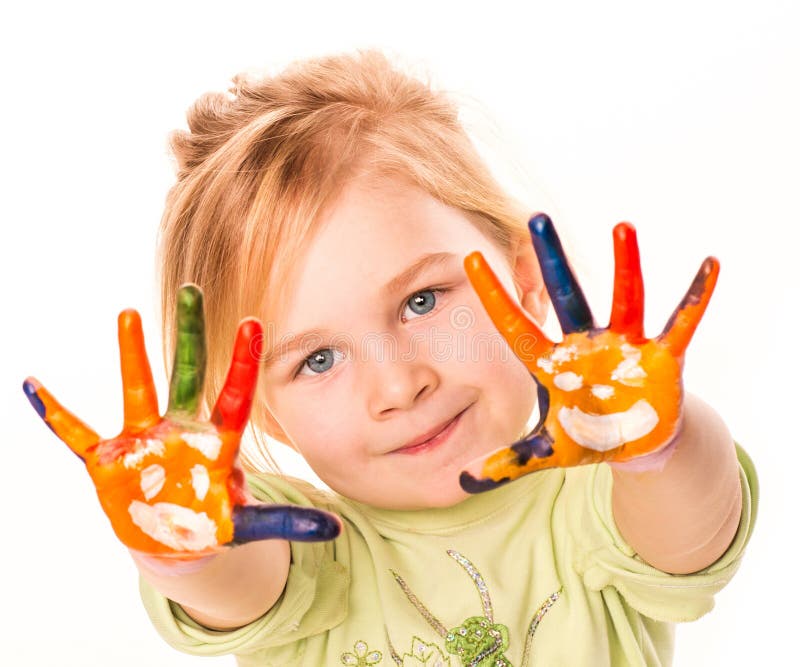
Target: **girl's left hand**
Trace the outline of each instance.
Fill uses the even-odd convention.
[[[710,299],[719,273],[719,263],[713,256],[705,259],[691,286],[658,337],[649,340],[643,336],[644,291],[634,226],[622,222],[614,228],[615,275],[613,304],[609,326],[597,328],[580,286],[572,273],[551,220],[542,213],[530,219],[529,228],[544,280],[564,335],[560,343],[551,342],[517,303],[509,296],[480,253],[471,253],[464,261],[465,270],[493,322],[538,383],[540,422],[527,437],[473,462],[461,475],[461,486],[471,494],[487,490],[531,472],[552,467],[568,467],[604,461],[644,469],[661,463],[680,429],[683,403],[682,372],[684,353]]]

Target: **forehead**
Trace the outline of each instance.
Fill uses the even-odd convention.
[[[424,255],[432,253],[453,253],[457,259],[446,264],[463,273],[462,259],[473,250],[480,250],[492,264],[503,260],[499,249],[475,226],[464,212],[447,206],[405,180],[383,178],[373,180],[359,179],[348,184],[320,221],[320,227],[299,259],[292,282],[291,298],[281,318],[289,330],[327,324],[326,316],[340,311],[353,299],[358,299],[365,309],[378,301],[385,284]]]

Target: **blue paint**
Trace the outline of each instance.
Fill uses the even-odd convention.
[[[515,463],[521,467],[526,465],[531,458],[545,458],[553,455],[553,439],[544,428],[540,432],[531,437],[513,444],[510,448],[517,456],[517,460]]]
[[[539,433],[543,427],[546,418],[549,411],[550,402],[549,397],[549,391],[536,377],[532,375],[537,385],[537,397],[539,413],[539,419],[537,423],[526,436],[533,434]]]
[[[580,286],[572,272],[551,219],[546,214],[538,214],[531,218],[528,224],[534,248],[538,258],[547,290],[552,302],[562,330],[566,334],[594,328],[593,316]]]
[[[233,512],[234,536],[232,543],[239,544],[264,539],[282,539],[294,541],[309,542],[327,541],[336,538],[340,532],[340,524],[332,515],[316,509],[296,506],[283,505],[248,505],[235,507]]]
[[[531,458],[545,458],[554,454],[552,446],[554,442],[552,437],[544,427],[540,427],[542,418],[538,427],[533,431],[533,435],[513,444],[509,448],[516,456],[516,460],[508,465],[515,465],[521,467],[525,466]],[[499,480],[488,478],[477,479],[468,472],[462,471],[459,478],[459,482],[463,490],[475,494],[491,490],[510,482],[510,477],[504,477]],[[542,414],[546,413],[545,409]]]
[[[31,404],[42,419],[46,421],[46,412],[44,404],[38,396],[34,384],[26,380],[23,383],[23,390]]]
[[[705,283],[710,269],[708,265],[708,260],[705,260],[695,276],[688,290],[677,307],[670,316],[660,336],[661,337],[666,336],[674,325],[676,320],[683,310],[690,305],[695,306],[700,303],[705,289]]]
[[[491,490],[510,482],[509,476],[497,481],[490,479],[477,479],[467,472],[462,472],[459,478],[459,482],[463,490],[471,494],[476,494]]]
[[[50,429],[52,431],[58,435],[48,421],[46,415],[46,409],[44,404],[38,396],[34,384],[26,380],[23,383],[23,390],[32,406],[40,417]]]

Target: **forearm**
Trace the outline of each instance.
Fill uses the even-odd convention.
[[[172,564],[131,551],[134,560],[143,578],[163,595],[180,604],[188,614],[201,624],[214,629],[229,629],[242,626],[267,612],[282,594],[288,575],[290,559],[289,542],[282,540],[262,540],[235,547],[196,563]]]
[[[716,561],[731,543],[738,526],[742,503],[739,473],[734,443],[723,421],[711,407],[688,393],[685,397],[683,425],[672,454],[661,470],[635,472],[612,466],[613,483],[612,504],[615,521],[623,537],[642,558],[655,567],[670,573],[687,573],[700,570]]]

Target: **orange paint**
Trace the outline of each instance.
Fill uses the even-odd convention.
[[[683,395],[682,382],[683,355],[707,307],[719,273],[719,261],[709,256],[703,263],[686,294],[658,338],[647,339],[643,333],[644,291],[635,229],[628,223],[621,223],[614,228],[615,274],[613,300],[609,327],[567,332],[560,343],[551,342],[504,288],[479,252],[464,258],[465,271],[495,326],[546,392],[550,403],[535,433],[472,463],[465,474],[474,480],[470,488],[485,490],[501,483],[544,468],[576,466],[604,461],[623,462],[659,451],[673,441],[680,428]],[[540,214],[531,220],[532,234],[544,230],[538,247],[534,244],[539,260],[557,266],[546,286],[557,309],[573,307],[563,296],[579,289],[549,220]],[[592,322],[588,306],[580,306],[579,320]],[[544,443],[532,448],[533,441]]]
[[[119,436],[105,440],[67,410],[37,381],[29,377],[23,388],[37,411],[58,437],[82,458],[95,485],[98,497],[119,539],[129,548],[146,553],[192,558],[221,549],[234,539],[234,508],[245,503],[244,477],[237,461],[239,443],[249,415],[258,374],[259,355],[252,354],[262,333],[261,322],[251,317],[240,322],[230,372],[208,422],[199,420],[198,413],[204,366],[184,362],[178,378],[174,408],[161,417],[158,412],[158,401],[146,353],[140,317],[135,310],[124,310],[118,317],[119,342],[125,422]],[[179,324],[178,357],[182,360],[200,359],[205,362],[205,341],[200,336],[182,335],[181,327],[201,329],[203,318],[201,292],[195,285],[182,288],[184,307]],[[188,376],[201,379],[193,384],[179,384]],[[198,406],[194,413],[185,408],[190,404]]]

